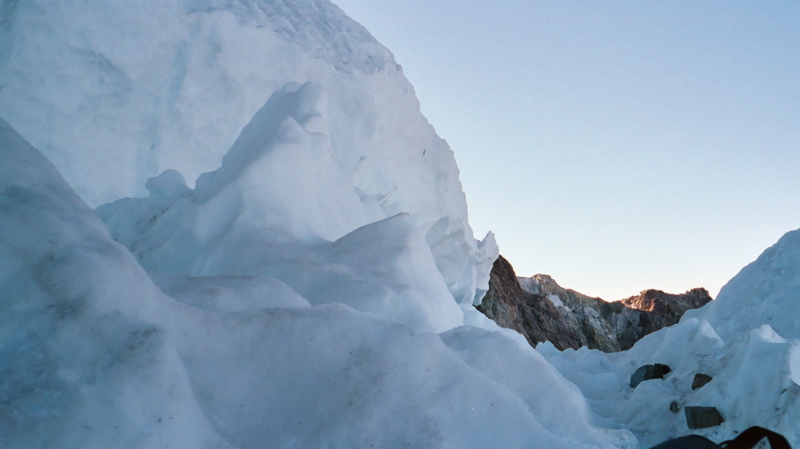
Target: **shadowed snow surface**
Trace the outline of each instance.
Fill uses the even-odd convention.
[[[313,292],[305,298],[284,282],[260,274],[203,276],[152,274],[160,290],[126,248],[113,240],[102,222],[69,188],[54,168],[4,122],[0,122],[0,210],[0,290],[2,294],[0,356],[0,444],[10,448],[41,447],[77,448],[140,447],[212,448],[299,447],[428,447],[432,448],[507,447],[635,447],[635,439],[628,433],[593,427],[592,416],[581,395],[532,349],[500,332],[456,325],[461,312],[439,278],[439,296],[456,309],[449,333],[427,332],[430,323],[415,318],[403,323],[404,312],[361,312],[341,301],[318,305]],[[340,270],[345,291],[358,275],[390,293],[386,302],[412,302],[398,283],[406,280],[408,288],[425,290],[426,281],[413,269],[419,264],[431,276],[431,252],[403,215],[361,228],[333,243],[305,247],[310,263],[319,262],[327,283],[335,282],[329,264]],[[539,372],[540,384],[525,384],[531,372]],[[375,251],[369,244],[389,236]],[[557,419],[552,410],[559,410],[568,420]],[[559,405],[541,398],[559,398]],[[183,189],[166,189],[188,195]],[[442,312],[427,311],[431,318]]]
[[[796,319],[800,311],[800,229],[788,233],[723,287],[717,299],[702,308],[688,311],[677,325],[646,336],[630,350],[615,355],[586,350],[559,352],[547,343],[536,348],[570,380],[579,387],[596,413],[633,431],[645,448],[675,436],[698,432],[716,441],[731,439],[743,429],[757,424],[783,433],[795,447],[800,443],[800,434],[796,425],[800,416],[800,331]],[[712,406],[718,409],[725,421],[721,426],[691,431],[686,427],[683,406]],[[665,363],[673,369],[664,380],[645,381],[633,391],[628,385],[628,378],[638,366],[653,363]],[[711,375],[714,380],[696,391],[690,388],[696,373]],[[681,409],[677,414],[670,411],[672,401]]]
[[[746,426],[760,425],[782,431],[798,446],[800,361],[798,315],[800,276],[800,232],[791,232],[733,279],[707,308],[688,312],[678,325],[647,336],[628,351],[614,355],[586,350],[560,352],[545,343],[533,351],[520,335],[497,327],[471,307],[484,294],[497,249],[491,234],[481,242],[474,240],[452,152],[420,114],[415,94],[389,52],[327,0],[228,0],[80,2],[76,0],[18,0],[0,8],[0,222],[0,446],[11,448],[370,448],[641,448],[688,432],[682,413],[672,413],[669,406],[715,406],[726,420],[722,426],[701,431],[715,440],[727,439]],[[628,387],[629,375],[646,363],[667,363],[673,370],[666,378]],[[696,392],[689,386],[698,371],[715,378]]]
[[[284,228],[331,240],[366,223],[407,212],[432,250],[437,267],[457,302],[471,303],[482,298],[497,248],[491,235],[481,245],[473,238],[453,153],[421,114],[415,94],[390,52],[328,0],[283,1],[279,0],[145,0],[134,3],[116,0],[88,4],[77,0],[22,0],[4,3],[0,34],[0,115],[55,165],[78,194],[92,207],[126,197],[146,195],[146,180],[173,169],[207,195],[218,186],[198,179],[202,173],[219,170],[223,157],[228,153],[225,171],[243,170],[250,145],[273,148],[262,160],[273,168],[258,179],[239,173],[248,182],[249,196],[264,196],[273,206],[283,206]],[[324,204],[309,195],[333,186],[326,199],[337,203]],[[277,130],[282,142],[273,142]]]

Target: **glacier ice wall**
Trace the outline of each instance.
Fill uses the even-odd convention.
[[[146,180],[168,169],[176,170],[192,185],[202,173],[216,170],[241,131],[271,96],[289,83],[314,83],[323,92],[320,131],[328,136],[331,152],[362,203],[376,205],[384,218],[407,212],[433,251],[435,263],[457,302],[471,303],[482,296],[497,249],[491,236],[478,245],[468,224],[466,204],[452,152],[421,114],[413,90],[390,53],[363,28],[328,1],[229,0],[147,0],[133,4],[119,0],[87,4],[76,0],[22,0],[4,3],[0,28],[0,115],[49,158],[84,200],[94,207],[124,197],[144,195]],[[283,176],[303,176],[304,167],[295,167]]]
[[[492,238],[474,241],[453,155],[420,113],[413,91],[389,52],[327,0],[196,0],[80,2],[76,0],[17,0],[0,4],[0,118],[0,188],[0,446],[89,448],[165,446],[195,448],[292,447],[569,447],[632,448],[690,432],[679,409],[689,405],[717,406],[727,422],[700,432],[720,442],[753,423],[775,428],[797,445],[800,414],[800,332],[796,319],[800,279],[800,232],[791,232],[733,279],[709,307],[687,313],[678,326],[649,335],[625,353],[607,354],[586,350],[557,352],[545,343],[534,353],[520,338],[494,326],[470,306],[482,292],[497,249]],[[637,366],[662,361],[674,367],[666,381],[646,381],[634,390],[626,383]],[[692,391],[690,378],[699,371],[715,377],[706,387]]]
[[[593,427],[592,415],[577,390],[526,344],[508,338],[501,331],[459,326],[441,335],[419,330],[377,313],[364,313],[341,303],[312,305],[284,282],[257,275],[173,276],[156,274],[157,287],[130,251],[113,240],[100,218],[72,191],[54,167],[5,122],[0,120],[0,311],[0,445],[5,448],[53,447],[90,449],[162,447],[204,449],[319,447],[340,448],[481,448],[485,447],[632,448],[637,444],[629,433]],[[370,251],[369,242],[387,228],[401,237],[410,220],[401,215],[368,226],[311,253],[343,262],[352,252]],[[169,198],[192,198],[175,172],[170,172],[149,184],[152,190]],[[430,250],[412,233],[394,247],[430,258]],[[374,266],[374,270],[402,271],[402,267]],[[527,383],[532,371],[538,373],[539,384]],[[251,247],[265,243],[251,239]]]
[[[422,234],[406,212],[385,219],[378,204],[362,202],[349,181],[348,174],[332,155],[330,140],[325,132],[324,97],[321,87],[313,83],[289,84],[273,95],[244,128],[217,170],[201,175],[194,190],[187,187],[179,173],[170,170],[148,181],[149,195],[143,199],[126,198],[97,208],[116,240],[126,245],[148,271],[166,275],[217,276],[251,275],[273,278],[285,283],[314,305],[342,303],[361,311],[377,313],[418,330],[441,332],[463,324],[463,313],[450,294]]]
[[[9,448],[38,447],[152,447],[169,443],[176,447],[226,447],[211,428],[197,404],[183,364],[163,328],[155,320],[167,311],[164,295],[152,283],[125,248],[113,241],[95,213],[72,192],[52,165],[4,122],[0,120],[0,266],[0,445]]]
[[[25,0],[3,3],[0,30],[0,116],[0,156],[0,444],[4,447],[108,448],[127,447],[243,448],[248,447],[425,447],[434,448],[505,447],[634,448],[637,443],[629,432],[599,428],[581,395],[539,355],[477,314],[471,305],[484,287],[496,249],[492,238],[473,240],[453,154],[422,116],[412,90],[387,51],[328,1],[64,2]],[[570,420],[554,419],[555,406],[541,395],[560,399],[557,410]],[[540,373],[541,384],[526,385],[531,371]],[[53,165],[25,140],[41,148]]]

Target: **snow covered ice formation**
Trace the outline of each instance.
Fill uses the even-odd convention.
[[[498,328],[471,306],[482,297],[497,249],[492,237],[474,240],[453,154],[420,113],[414,92],[390,53],[328,0],[162,0],[83,2],[75,0],[19,0],[0,4],[0,299],[0,447],[7,448],[369,448],[634,448],[687,432],[681,418],[670,411],[670,404],[717,406],[727,421],[707,435],[726,436],[751,423],[776,428],[794,440],[800,361],[795,305],[800,284],[800,233],[791,233],[733,280],[710,306],[687,315],[678,326],[648,336],[628,352],[608,355],[588,350],[558,352],[544,344],[533,351],[519,334]],[[667,362],[674,370],[664,381],[645,381],[633,391],[624,386],[637,365]],[[697,370],[714,378],[695,392],[688,385]]]
[[[280,1],[276,0],[145,0],[134,3],[117,0],[87,4],[76,0],[22,0],[3,3],[0,42],[0,116],[52,161],[76,192],[92,207],[124,197],[145,195],[145,181],[168,169],[175,169],[191,184],[204,172],[214,171],[246,125],[272,95],[291,83],[313,83],[316,87],[303,91],[319,103],[303,102],[302,107],[318,108],[319,117],[299,117],[309,111],[293,111],[308,132],[326,134],[330,153],[365,207],[378,206],[383,219],[408,212],[433,252],[434,260],[458,303],[471,303],[482,296],[497,249],[491,236],[478,245],[468,224],[466,204],[452,152],[420,113],[418,101],[391,54],[364,29],[327,0]],[[304,166],[284,170],[283,176],[301,176]],[[351,206],[347,214],[362,214]]]
[[[497,249],[490,235],[480,243],[473,238],[453,154],[422,116],[412,90],[388,51],[328,1],[191,1],[95,2],[24,0],[3,4],[0,31],[0,117],[0,231],[0,447],[50,447],[305,448],[636,447],[630,432],[599,427],[580,392],[516,335],[499,330],[471,307],[484,291]],[[526,383],[533,371],[540,381]]]
[[[314,304],[343,303],[361,311],[378,313],[419,330],[441,332],[463,323],[463,314],[444,283],[425,240],[406,212],[385,219],[378,204],[363,204],[350,183],[346,172],[331,154],[329,138],[318,130],[325,128],[322,89],[309,82],[302,86],[291,84],[275,93],[244,129],[216,171],[201,175],[194,190],[188,190],[177,172],[166,172],[149,183],[151,194],[144,199],[124,199],[98,208],[117,241],[127,244],[145,268],[155,273],[201,276],[230,275],[263,276],[282,281]]]
[[[717,299],[702,308],[688,311],[677,325],[646,336],[627,351],[614,354],[585,350],[560,352],[547,343],[536,348],[570,380],[580,388],[597,414],[634,432],[645,448],[672,437],[689,433],[682,408],[686,406],[708,406],[717,408],[726,421],[719,426],[694,431],[717,441],[732,439],[737,432],[754,425],[768,427],[785,435],[794,446],[800,445],[800,433],[796,424],[800,418],[800,339],[800,229],[788,233],[724,286]],[[663,380],[646,381],[633,390],[624,383],[637,367],[650,363],[665,363],[674,370]],[[696,373],[712,376],[711,382],[696,390],[691,387]]]
[[[439,336],[415,322],[400,324],[390,316],[360,312],[342,303],[313,305],[281,281],[258,275],[171,276],[153,275],[160,289],[125,247],[114,241],[95,213],[73,193],[52,165],[4,122],[0,122],[0,261],[0,289],[2,293],[0,357],[0,445],[11,448],[40,447],[79,448],[135,447],[238,448],[265,447],[514,447],[636,447],[630,433],[593,427],[592,416],[579,392],[523,342],[495,330],[460,325]],[[367,236],[379,235],[387,227],[402,240],[372,249],[355,233],[307,252],[312,259],[345,261],[355,252],[386,251],[417,252],[433,266],[429,251],[408,221],[403,215],[369,225]],[[371,269],[399,278],[408,266],[393,266],[391,253]],[[156,192],[187,192],[163,179],[150,185]],[[345,266],[341,276],[345,285],[354,273]],[[523,382],[536,371],[538,383]],[[441,295],[450,296],[440,279]]]

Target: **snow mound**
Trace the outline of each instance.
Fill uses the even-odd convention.
[[[747,266],[721,289],[717,300],[712,302],[702,313],[723,336],[745,333],[766,323],[782,337],[795,339],[800,338],[800,322],[796,318],[800,312],[800,230],[795,230],[784,235],[777,243],[767,250],[755,261]]]
[[[488,275],[498,250],[491,236],[477,243],[468,224],[466,203],[452,151],[422,116],[414,92],[390,52],[328,0],[144,0],[134,4],[120,0],[90,3],[74,0],[21,0],[5,3],[0,31],[0,115],[49,158],[83,199],[93,207],[122,198],[146,195],[146,180],[171,169],[180,173],[190,186],[206,189],[198,176],[219,169],[223,157],[232,146],[247,123],[257,128],[285,126],[296,130],[282,134],[304,150],[291,152],[274,151],[272,157],[306,165],[276,168],[272,178],[253,180],[254,187],[270,187],[267,193],[296,204],[286,209],[285,220],[301,232],[333,239],[366,223],[362,211],[351,206],[356,202],[372,205],[382,219],[408,212],[433,252],[436,265],[457,302],[469,304],[481,299],[488,286]],[[337,203],[321,204],[311,196],[295,197],[288,190],[299,187],[301,194],[311,194],[321,185],[345,185],[327,182],[338,176],[347,186],[327,195]],[[301,207],[332,213],[329,224],[305,220]],[[269,115],[278,110],[296,123],[284,123]],[[271,95],[275,106],[255,117]],[[240,141],[238,146],[265,143]]]
[[[717,299],[702,308],[688,311],[677,325],[646,336],[627,352],[608,354],[586,350],[558,352],[552,345],[540,345],[536,348],[567,378],[579,387],[595,413],[608,419],[609,425],[631,429],[645,448],[673,437],[692,433],[704,435],[716,441],[730,439],[743,429],[757,424],[784,434],[794,446],[800,445],[800,436],[796,424],[800,416],[800,335],[795,317],[800,313],[800,230],[788,233],[723,287]],[[708,406],[717,408],[725,422],[719,426],[702,429],[688,429],[682,408],[686,406]],[[628,384],[631,374],[641,365],[663,362],[673,368],[666,378],[647,381],[632,390]],[[712,376],[711,382],[695,391],[691,387],[697,373]]]
[[[259,276],[273,278],[287,284],[313,304],[343,303],[362,311],[378,313],[419,330],[438,332],[463,324],[463,315],[434,263],[433,254],[409,215],[403,213],[384,219],[378,206],[370,201],[362,202],[341,166],[332,156],[323,114],[324,94],[319,85],[308,83],[302,86],[291,84],[276,92],[246,127],[223,159],[221,169],[201,175],[194,191],[185,187],[177,173],[167,172],[147,182],[151,195],[142,199],[124,199],[98,208],[116,240],[128,246],[147,270],[167,275],[224,276]]]
[[[598,429],[591,424],[592,415],[576,389],[551,368],[538,353],[501,333],[460,326],[440,336],[400,324],[381,315],[359,312],[344,304],[311,305],[285,283],[259,276],[222,276],[154,275],[161,291],[126,248],[115,242],[96,215],[74,194],[50,163],[0,120],[0,277],[3,301],[0,314],[0,445],[9,448],[46,447],[72,448],[147,447],[203,448],[364,447],[476,448],[494,446],[513,448],[543,447],[588,448],[636,447],[635,439],[627,432]],[[383,250],[363,244],[385,235],[399,236],[388,247],[420,252],[431,268],[430,250],[418,236],[403,233],[414,226],[402,215],[370,225],[313,251],[320,260],[330,258],[345,266],[350,256],[367,265],[356,268],[377,278],[409,266],[405,261],[396,267],[377,255]],[[151,183],[152,202],[193,198],[173,172]],[[531,369],[542,374],[539,384],[530,384]],[[538,400],[540,395],[559,400],[558,404]]]
[[[148,0],[138,1],[20,0],[3,3],[0,24],[0,118],[0,201],[0,447],[110,448],[381,447],[471,448],[494,447],[634,448],[690,432],[681,411],[686,406],[714,406],[726,420],[722,425],[698,432],[720,441],[755,423],[778,430],[800,447],[796,423],[800,416],[800,329],[796,321],[800,283],[800,231],[791,232],[733,279],[707,308],[688,312],[678,325],[647,336],[628,351],[611,355],[585,349],[559,352],[546,343],[533,352],[519,335],[496,327],[471,306],[483,297],[497,249],[492,235],[474,240],[452,151],[421,114],[412,88],[389,52],[327,0]],[[631,390],[628,379],[640,365],[667,362],[673,370],[665,379],[648,380]],[[692,377],[700,372],[714,379],[693,391]]]
[[[100,220],[68,187],[52,165],[0,119],[0,243],[0,295],[3,299],[0,315],[0,446],[10,448],[39,447],[90,448],[115,447],[153,447],[167,444],[178,447],[226,447],[208,425],[198,405],[182,363],[165,330],[152,321],[163,309],[165,297],[155,288],[124,247],[113,242]]]

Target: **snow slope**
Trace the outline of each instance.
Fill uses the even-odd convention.
[[[497,249],[491,236],[480,243],[473,239],[453,154],[421,115],[413,91],[388,52],[328,1],[191,1],[97,2],[24,0],[3,3],[0,34],[0,125],[0,333],[0,443],[1,447],[127,448],[305,448],[636,447],[630,432],[599,428],[581,393],[517,336],[498,329],[471,307],[482,296]],[[525,382],[534,371],[540,382]]]
[[[127,249],[113,240],[96,214],[75,195],[53,167],[4,121],[0,121],[0,261],[0,290],[3,298],[0,318],[0,445],[9,448],[46,447],[70,448],[149,447],[202,448],[309,447],[351,448],[384,447],[468,448],[473,447],[635,447],[635,439],[626,432],[604,430],[591,425],[593,417],[579,392],[530,348],[498,331],[460,325],[442,335],[422,331],[379,314],[360,312],[342,303],[312,305],[283,282],[259,275],[197,276],[154,275],[159,289]],[[364,243],[386,228],[403,238],[377,250],[402,258],[409,252],[431,255],[404,216],[369,225],[366,235],[351,235],[312,252],[343,263],[352,255],[375,249]],[[379,264],[372,269],[400,272],[409,267]],[[525,383],[531,372],[538,372],[539,383]],[[162,178],[159,192],[170,191]]]
[[[678,326],[649,335],[629,351],[612,355],[587,350],[559,352],[544,344],[533,351],[518,334],[496,327],[471,306],[484,292],[497,249],[490,235],[480,243],[473,238],[452,152],[422,116],[412,90],[388,51],[326,0],[196,0],[80,2],[76,0],[18,0],[0,6],[0,222],[0,447],[147,448],[371,448],[635,448],[688,432],[681,414],[670,412],[670,404],[718,406],[727,422],[703,432],[719,441],[754,423],[777,429],[800,445],[795,429],[800,362],[796,306],[800,277],[800,233],[791,233],[735,278],[709,307],[687,314]],[[665,362],[675,369],[665,381],[646,381],[633,391],[626,382],[639,364]],[[695,371],[713,375],[715,380],[696,392],[688,388]]]
[[[381,219],[407,212],[433,251],[435,263],[458,302],[471,303],[482,296],[497,249],[492,236],[477,243],[468,224],[466,203],[452,151],[422,116],[412,88],[391,55],[369,33],[327,0],[146,0],[134,3],[117,0],[87,4],[77,0],[22,0],[3,3],[0,27],[0,115],[49,158],[83,199],[93,207],[124,197],[145,195],[145,181],[169,169],[177,170],[192,186],[202,173],[216,170],[241,131],[272,95],[291,83],[312,83],[318,116],[303,122],[310,132],[325,134],[330,157],[342,167],[338,170],[365,208],[380,209]],[[332,239],[356,228],[335,226],[318,237]],[[301,164],[286,171],[282,175],[310,178]],[[359,216],[359,208],[340,206],[340,214]]]
[[[550,345],[540,345],[536,348],[569,379],[579,386],[595,412],[607,418],[611,424],[632,430],[645,448],[674,436],[692,433],[703,434],[716,441],[731,439],[737,432],[756,424],[783,433],[795,447],[800,445],[800,432],[796,424],[800,418],[800,329],[797,318],[800,314],[800,229],[788,233],[723,287],[717,299],[702,308],[688,311],[677,325],[646,336],[627,351],[613,355],[586,350],[558,352]],[[720,426],[699,430],[688,430],[683,411],[683,406],[714,406],[726,421]],[[631,375],[640,365],[663,362],[674,370],[664,379],[644,382],[634,390],[627,385]],[[713,376],[712,382],[697,390],[690,389],[696,372]],[[680,409],[677,414],[669,410],[673,401]]]
[[[329,138],[317,130],[324,127],[322,88],[312,83],[302,85],[290,84],[274,94],[243,130],[218,170],[201,175],[194,190],[188,189],[177,172],[167,172],[149,182],[150,195],[142,199],[124,199],[97,209],[118,241],[129,247],[145,268],[155,273],[201,276],[230,275],[259,275],[281,280],[314,304],[343,303],[365,312],[378,313],[419,330],[441,332],[463,323],[463,315],[437,270],[429,247],[408,214],[403,213],[384,219],[378,205],[362,204],[341,166],[331,154]],[[298,176],[291,168],[302,167],[304,176]]]

